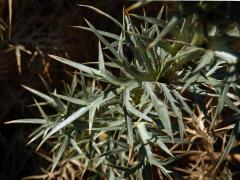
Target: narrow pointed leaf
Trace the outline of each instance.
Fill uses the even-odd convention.
[[[50,137],[57,132],[71,123],[87,112],[89,109],[88,105],[87,107],[83,107],[81,108],[77,111],[61,122],[57,125],[48,133],[47,134],[43,140],[41,142],[38,147],[38,148]]]
[[[172,129],[170,120],[169,113],[167,109],[165,104],[158,98],[157,97],[153,91],[151,83],[147,82],[145,82],[144,85],[144,87],[146,91],[150,96],[150,97],[155,109],[157,112],[159,118],[167,132],[170,136],[174,136],[172,134]]]
[[[53,166],[52,167],[51,172],[53,172],[57,165],[64,152],[64,151],[66,148],[69,142],[69,138],[66,136],[65,135],[63,142],[62,142],[60,147],[57,153],[57,155],[53,162]]]
[[[68,102],[69,102],[80,105],[85,106],[90,105],[88,104],[90,103],[85,100],[77,98],[75,98],[67,96],[56,94],[52,94],[55,96],[62,99],[67,101]]]
[[[172,31],[174,27],[175,27],[179,20],[178,17],[174,16],[173,16],[171,20],[169,22],[164,28],[161,32],[161,33],[158,34],[155,40],[148,45],[148,48],[152,48],[153,47],[161,40],[171,31]]]
[[[93,68],[91,68],[82,64],[71,61],[65,58],[59,57],[54,55],[50,55],[48,56],[56,60],[68,65],[80,70],[81,71],[82,71],[91,75],[97,75],[101,77],[102,75],[99,71]]]
[[[115,40],[119,40],[120,37],[118,35],[104,31],[98,30],[99,33],[104,36],[111,38]],[[89,31],[94,32],[91,28],[82,26],[73,26],[73,27],[85,30]]]
[[[23,87],[27,90],[36,95],[47,101],[47,102],[55,107],[57,106],[56,101],[55,103],[54,99],[47,95],[31,88],[23,85],[21,86]]]
[[[131,118],[128,114],[127,109],[124,107],[123,107],[125,119],[126,124],[128,133],[128,141],[131,147],[132,147],[134,142],[133,131],[133,123]]]
[[[238,137],[240,133],[240,123],[239,119],[238,119],[232,132],[230,138],[227,143],[227,145],[217,164],[214,169],[213,173],[216,172],[217,168],[218,169],[221,164],[225,159],[229,153],[232,147],[237,140]]]
[[[20,123],[35,124],[45,124],[47,121],[45,119],[41,119],[32,118],[28,119],[21,119],[13,120],[5,122],[5,124],[9,124]]]

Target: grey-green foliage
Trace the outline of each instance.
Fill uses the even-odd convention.
[[[27,119],[12,121],[14,123],[33,123],[41,125],[30,135],[30,142],[40,140],[39,147],[50,138],[57,138],[56,155],[52,169],[53,171],[62,156],[66,159],[77,159],[83,163],[86,169],[90,168],[97,169],[101,172],[102,178],[107,176],[111,179],[126,177],[130,175],[138,178],[151,177],[151,171],[152,165],[157,166],[166,177],[171,178],[171,170],[166,166],[176,158],[170,149],[175,144],[188,143],[185,139],[185,129],[183,116],[191,117],[193,122],[197,119],[193,111],[194,105],[187,100],[192,96],[201,97],[209,96],[217,100],[214,116],[208,118],[213,127],[224,107],[228,106],[235,111],[239,111],[235,104],[239,99],[228,95],[239,89],[236,79],[236,66],[239,57],[224,50],[225,44],[221,44],[221,50],[217,46],[204,48],[195,42],[202,41],[202,35],[193,28],[189,17],[181,19],[177,18],[170,20],[170,24],[162,19],[163,7],[156,18],[124,13],[122,23],[101,11],[89,6],[83,6],[88,7],[109,18],[122,29],[120,35],[98,30],[90,22],[86,20],[88,27],[79,26],[79,28],[93,32],[99,39],[98,58],[98,69],[60,57],[50,55],[50,57],[62,63],[76,68],[80,75],[74,75],[72,84],[67,86],[65,94],[61,95],[49,89],[45,81],[45,84],[49,91],[49,96],[28,87],[26,89],[39,96],[49,105],[56,109],[58,113],[48,116],[41,107],[41,103],[35,102],[41,113],[43,119]],[[222,34],[217,31],[215,26],[211,26],[209,31],[211,44],[219,44],[217,41]],[[225,158],[236,138],[236,134],[240,132],[237,122],[233,133],[221,161]],[[164,151],[166,155],[160,156],[153,151],[153,147],[159,147],[158,153]],[[131,50],[133,58],[127,56],[124,52],[124,47]],[[239,37],[238,29],[234,28],[234,37],[229,33],[230,38]],[[132,19],[140,21],[135,25]],[[111,55],[105,55],[105,51],[111,52]]]

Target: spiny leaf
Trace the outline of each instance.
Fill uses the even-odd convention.
[[[229,153],[232,147],[236,141],[240,133],[240,122],[238,118],[237,121],[233,130],[231,134],[230,138],[227,143],[227,145],[217,164],[214,169],[213,174],[214,174],[221,164],[225,159]]]
[[[125,119],[126,124],[128,133],[128,141],[130,146],[132,147],[134,142],[133,131],[133,127],[132,120],[127,111],[126,107],[123,107]]]
[[[123,85],[122,84],[126,82],[124,82],[120,80],[119,80],[114,76],[106,70],[105,65],[104,58],[102,50],[101,44],[99,41],[99,51],[98,56],[99,68],[100,72],[104,75],[102,75],[105,80],[113,84],[119,85]]]
[[[132,16],[141,20],[144,20],[145,21],[161,27],[165,27],[166,26],[166,22],[165,21],[160,19],[161,18],[153,18],[145,16],[141,16],[136,14],[129,14]]]
[[[81,71],[82,71],[91,75],[95,75],[95,76],[97,75],[101,77],[102,76],[101,72],[93,68],[91,68],[82,64],[71,61],[65,58],[59,57],[54,55],[50,55],[48,56],[56,60],[68,65],[80,70]]]
[[[121,60],[128,64],[130,67],[130,65],[125,58],[125,57],[120,56],[120,55],[114,47],[101,35],[89,21],[85,19],[85,20],[89,27],[93,30],[96,35],[103,43],[112,53],[118,60]]]
[[[235,66],[231,64],[228,68],[225,78],[223,90],[222,88],[220,96],[218,99],[218,102],[216,110],[213,118],[212,127],[215,125],[216,118],[219,116],[225,104],[225,100],[227,97],[228,91],[229,93],[230,85],[235,82],[236,78],[236,74],[234,72],[236,71]]]
[[[168,174],[172,172],[168,170],[167,170],[160,161],[160,160],[157,159],[153,157],[152,156],[149,160],[150,163],[160,168],[160,169],[164,174],[165,175],[170,179],[172,180],[171,176]]]
[[[34,98],[35,103],[37,106],[41,114],[42,118],[48,121],[49,121],[49,119],[45,112],[44,111],[35,99]]]
[[[189,87],[189,85],[198,79],[200,75],[200,71],[205,67],[210,64],[211,61],[213,60],[214,54],[212,51],[206,51],[204,55],[202,56],[199,64],[198,65],[189,76],[191,77],[187,79],[185,84],[183,88],[182,87],[182,92]]]
[[[189,115],[192,115],[190,116],[195,118],[193,119],[196,119],[196,117],[191,109],[185,101],[187,100],[183,97],[181,97],[183,96],[179,94],[181,93],[177,92],[179,91],[173,90],[174,95],[178,98],[183,106],[184,110],[185,108],[185,111],[189,113]]]
[[[45,137],[41,142],[38,147],[37,149],[39,149],[39,148],[47,139],[60,130],[74,121],[84,114],[89,110],[89,106],[85,107],[83,107],[78,110],[67,118],[55,126]]]
[[[144,144],[144,147],[146,151],[148,160],[150,164],[152,164],[160,168],[160,169],[167,177],[171,179],[170,174],[169,176],[170,171],[166,170],[158,159],[154,158],[152,153],[151,150],[151,149],[148,143],[148,140],[151,139],[151,135],[150,134],[146,129],[145,125],[147,124],[143,122],[141,122],[137,124],[138,130],[138,132]]]
[[[106,156],[117,153],[126,151],[129,149],[126,148],[121,147],[113,149],[112,149],[102,154],[95,158],[99,158],[105,156]]]
[[[54,96],[53,97],[51,93],[54,91],[50,88],[50,86],[49,85],[41,75],[39,75],[40,78],[44,84],[44,86],[45,86],[47,90],[50,94],[55,102],[56,102],[57,106],[59,109],[59,111],[63,113],[64,111],[65,113],[66,108],[65,104],[58,98]]]
[[[58,149],[57,155],[53,162],[53,166],[52,167],[51,172],[53,172],[57,165],[65,150],[69,142],[69,138],[66,136],[65,136],[63,141],[60,146],[59,151]]]
[[[89,134],[91,134],[92,130],[93,123],[96,111],[97,107],[98,106],[94,105],[90,107],[92,108],[89,109]]]
[[[105,73],[106,72],[104,59],[102,49],[100,41],[99,44],[99,49],[98,53],[99,51],[98,56],[99,66],[99,70],[103,73]]]
[[[13,120],[5,122],[5,124],[22,123],[33,124],[45,124],[47,122],[46,119],[38,119],[34,118],[30,118],[28,119],[21,119]]]
[[[158,84],[163,91],[166,97],[170,103],[172,108],[178,119],[178,123],[180,132],[180,137],[183,138],[185,130],[184,124],[183,121],[182,114],[181,110],[177,107],[175,103],[176,103],[176,101],[174,97],[172,95],[170,91],[166,85],[167,84],[162,83],[158,83]]]
[[[85,106],[89,105],[89,102],[86,100],[78,98],[75,98],[67,96],[56,94],[54,93],[53,95],[57,97],[67,101],[68,102],[69,102],[80,105]]]
[[[104,36],[111,38],[115,40],[119,40],[120,37],[118,35],[104,31],[98,30],[99,33]],[[93,32],[95,32],[90,28],[82,26],[73,26],[73,27],[85,30]]]
[[[131,88],[131,86],[127,88],[123,91],[123,98],[124,104],[127,110],[134,115],[138,117],[146,120],[150,122],[153,122],[153,120],[149,117],[144,114],[132,106],[130,102],[129,103],[130,97],[130,90],[134,89],[135,88],[139,86],[137,84],[136,86],[132,86]]]
[[[45,135],[44,134],[44,130],[41,130],[41,131],[34,135],[27,143],[28,144],[32,143],[33,142],[41,136]]]
[[[179,21],[178,17],[174,16],[173,16],[171,20],[169,22],[164,28],[161,32],[161,33],[158,34],[155,40],[148,45],[148,48],[151,48],[157,45],[158,42],[170,32],[171,32],[178,22]]]
[[[171,137],[173,136],[172,131],[171,123],[168,110],[167,109],[165,104],[158,98],[157,97],[153,91],[151,83],[147,82],[145,82],[144,85],[143,85],[146,91],[150,96],[152,102],[157,112],[159,118],[167,132]]]
[[[192,74],[196,74],[197,73],[203,68],[210,64],[211,61],[213,60],[214,54],[213,52],[208,50],[208,52],[207,50],[203,56],[202,56],[198,65],[193,71]]]
[[[31,88],[24,85],[21,86],[26,89],[32,93],[38,96],[47,101],[47,102],[55,107],[57,107],[57,105],[53,98],[52,98],[49,96],[45,94]]]
[[[70,142],[73,147],[80,155],[84,153],[83,152],[79,146],[78,145],[76,141],[74,140],[76,139],[70,138]]]
[[[174,157],[174,156],[165,144],[159,139],[158,138],[156,144],[164,151],[171,156]]]

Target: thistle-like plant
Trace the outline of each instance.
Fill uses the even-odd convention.
[[[162,18],[165,10],[163,6],[156,18],[148,17],[145,12],[143,16],[128,13],[124,9],[122,23],[102,11],[90,6],[80,5],[94,10],[98,13],[107,17],[121,29],[120,35],[95,29],[93,24],[86,20],[88,27],[78,26],[78,28],[91,31],[99,38],[98,55],[98,61],[82,64],[58,56],[50,55],[53,59],[77,69],[77,73],[73,77],[72,84],[65,87],[65,93],[61,95],[49,88],[48,84],[43,80],[50,95],[45,94],[25,86],[25,88],[45,100],[45,104],[52,106],[58,113],[51,115],[47,115],[42,108],[43,103],[35,102],[43,118],[35,119],[26,119],[11,121],[13,123],[34,123],[40,126],[31,134],[29,143],[40,139],[39,147],[52,139],[56,139],[50,143],[56,154],[51,171],[55,169],[61,157],[70,162],[78,161],[82,163],[80,170],[82,178],[86,171],[94,171],[100,178],[113,179],[117,178],[144,179],[152,179],[154,169],[163,176],[170,178],[174,176],[174,170],[168,165],[185,154],[177,155],[172,151],[180,144],[184,150],[184,144],[191,144],[186,137],[186,119],[196,126],[196,131],[202,131],[200,126],[198,130],[199,121],[194,109],[197,105],[203,114],[210,131],[214,134],[218,119],[222,116],[225,109],[234,112],[234,121],[226,124],[234,124],[234,128],[223,154],[213,168],[212,175],[219,173],[218,168],[220,164],[226,157],[235,141],[240,128],[239,123],[239,95],[238,74],[237,69],[239,56],[227,43],[239,38],[239,31],[236,27],[224,32],[219,30],[217,26],[210,24],[204,24],[198,14],[172,16],[170,20]],[[204,102],[211,98],[211,114]]]

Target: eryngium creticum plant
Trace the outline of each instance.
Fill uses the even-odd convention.
[[[162,19],[164,8],[163,6],[156,18],[149,17],[145,14],[141,16],[124,11],[122,23],[101,11],[90,6],[80,5],[94,10],[98,13],[109,18],[112,22],[121,28],[121,34],[119,35],[95,29],[93,24],[86,20],[88,27],[78,26],[78,28],[88,30],[94,33],[99,38],[98,61],[86,64],[79,63],[60,57],[50,55],[50,57],[62,63],[76,68],[79,72],[73,76],[72,84],[66,87],[66,91],[64,95],[59,94],[48,87],[47,83],[43,80],[49,92],[49,96],[25,86],[25,88],[45,100],[46,104],[56,109],[57,113],[52,115],[47,115],[42,108],[43,103],[35,102],[43,118],[33,119],[25,119],[10,121],[14,123],[34,123],[40,125],[30,136],[29,144],[36,140],[40,140],[39,147],[50,139],[57,139],[57,143],[52,145],[56,155],[52,168],[53,172],[61,158],[69,161],[76,160],[82,162],[81,176],[88,170],[95,170],[99,177],[109,179],[121,178],[144,179],[152,179],[154,169],[163,176],[170,178],[174,177],[174,172],[170,165],[177,157],[172,151],[176,145],[190,143],[186,138],[186,134],[184,122],[185,117],[190,118],[193,123],[198,121],[193,108],[197,105],[200,106],[213,134],[216,122],[224,109],[228,108],[235,112],[234,128],[227,144],[226,149],[213,170],[213,174],[217,172],[220,164],[225,158],[234,143],[239,132],[239,98],[237,94],[239,90],[237,69],[239,57],[237,53],[227,44],[239,38],[239,30],[235,27],[227,31],[218,30],[217,26],[209,24],[203,31],[202,24],[196,14],[187,16],[178,17],[174,16],[169,20]],[[212,98],[212,112],[209,116],[204,101],[196,100],[205,98]]]

